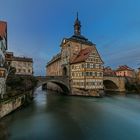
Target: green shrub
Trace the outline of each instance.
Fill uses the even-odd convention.
[[[19,91],[23,92],[26,91],[31,90],[36,87],[37,83],[37,80],[32,76],[24,76],[12,75],[14,76],[9,76],[7,79],[6,83],[7,87],[7,92],[14,91]]]

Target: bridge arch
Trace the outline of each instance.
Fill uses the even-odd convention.
[[[124,77],[114,76],[104,76],[103,81],[104,86],[105,90],[116,91],[120,92],[124,92],[125,90],[125,78]]]
[[[62,90],[64,95],[65,94],[69,94],[70,92],[70,90],[66,83],[63,82],[59,80],[60,81],[56,80],[47,80],[42,82],[41,82],[37,85],[39,86],[37,87],[42,86],[42,88],[47,89],[47,85],[48,83],[52,83],[58,85]]]
[[[105,90],[114,91],[118,91],[119,88],[117,84],[111,80],[104,80],[103,82],[104,88]]]

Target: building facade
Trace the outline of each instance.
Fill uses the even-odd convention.
[[[16,69],[16,73],[15,74],[19,75],[23,75],[27,76],[26,75],[28,76],[33,75],[33,59],[31,58],[24,57],[20,57],[14,56],[13,52],[6,52],[5,57],[6,57],[6,61],[10,66],[15,68]]]
[[[111,67],[107,66],[109,67],[104,67],[103,72],[104,76],[112,76],[110,77],[115,76],[116,76],[116,74],[115,69],[114,71]]]
[[[96,48],[96,45],[90,41],[82,35],[81,34],[81,24],[79,20],[77,14],[77,17],[74,23],[74,35],[69,38],[64,38],[61,43],[60,48],[61,46],[61,52],[57,58],[55,57],[50,61],[48,63],[46,67],[47,75],[50,76],[66,76],[68,77],[70,82],[70,86],[72,91],[77,90],[102,90],[103,88],[103,62]],[[74,91],[73,94],[75,94]]]
[[[0,21],[0,67],[3,67],[5,62],[5,54],[4,56],[6,49],[7,51],[7,23],[2,21]]]
[[[2,99],[3,97],[3,96],[5,93],[5,77],[6,69],[4,68],[5,60],[5,52],[7,49],[7,23],[3,21],[0,21],[0,94]]]
[[[140,68],[138,68],[138,76],[140,80]]]
[[[95,47],[90,47],[85,49],[84,49],[80,51],[76,58],[72,61],[71,66],[71,86],[74,88],[76,88],[88,90],[94,89],[98,90],[99,89],[103,89],[103,65],[102,67],[103,62],[98,53]]]
[[[116,75],[119,76],[126,77],[135,78],[135,73],[134,69],[131,68],[126,65],[122,65],[124,66],[119,66],[116,71]]]
[[[61,53],[58,54],[52,58],[50,62],[47,63],[46,70],[46,74],[49,76],[61,76],[62,75],[61,64]]]
[[[140,68],[138,68],[138,71],[136,73],[136,78],[139,83],[140,83]]]

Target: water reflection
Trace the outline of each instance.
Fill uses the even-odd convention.
[[[8,134],[8,129],[5,124],[6,123],[0,122],[0,139],[3,140],[8,140],[9,132]]]
[[[133,95],[121,96],[119,95],[102,98],[81,97],[77,97],[59,96],[58,95],[43,91],[39,89],[35,91],[35,97],[33,103],[26,107],[22,109],[15,112],[1,120],[0,125],[0,139],[21,140],[26,140],[30,139],[37,140],[72,140],[117,140],[124,139],[131,140],[139,140],[140,136],[139,132],[140,126],[140,95]]]

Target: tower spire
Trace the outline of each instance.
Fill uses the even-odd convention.
[[[78,18],[78,13],[77,11],[77,15],[74,25],[74,35],[81,35],[81,24]]]
[[[78,19],[78,11],[77,13],[77,21]]]

